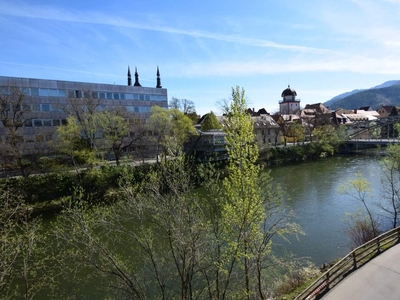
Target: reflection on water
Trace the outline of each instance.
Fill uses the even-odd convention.
[[[368,156],[349,156],[328,158],[316,161],[293,165],[273,167],[270,171],[275,183],[280,184],[287,195],[286,203],[296,212],[295,222],[301,225],[306,235],[299,237],[299,241],[292,237],[290,245],[281,240],[274,241],[283,245],[282,251],[287,250],[294,253],[298,257],[306,257],[317,265],[323,264],[345,255],[350,251],[350,243],[344,232],[346,221],[345,213],[353,213],[363,209],[362,203],[347,195],[339,194],[338,189],[339,185],[355,178],[356,173],[360,172],[371,183],[372,193],[370,201],[379,201],[381,192],[381,167],[379,161],[380,157]],[[378,208],[371,203],[370,208],[374,213],[379,214],[382,222],[388,222]]]

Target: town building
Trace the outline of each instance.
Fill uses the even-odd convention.
[[[159,69],[157,66],[155,87],[144,87],[140,84],[137,69],[135,69],[133,85],[130,69],[128,66],[127,85],[79,82],[43,79],[0,76],[0,111],[1,115],[0,124],[0,142],[4,143],[7,135],[7,128],[3,125],[12,115],[19,114],[19,125],[18,132],[21,141],[33,147],[40,145],[44,147],[52,138],[58,126],[65,124],[71,104],[71,100],[83,104],[88,101],[96,101],[96,111],[126,111],[126,120],[131,124],[145,124],[147,119],[150,115],[151,107],[156,105],[168,109],[168,97],[166,88],[162,88]],[[17,97],[12,93],[16,93],[24,99],[19,103]],[[136,149],[132,148],[126,150],[133,151]]]

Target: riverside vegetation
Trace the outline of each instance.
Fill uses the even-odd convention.
[[[61,172],[23,178],[12,178],[3,182],[1,188],[1,206],[0,299],[41,299],[46,297],[50,299],[108,298],[115,299],[266,299],[287,291],[315,274],[315,268],[294,259],[283,259],[273,254],[272,237],[301,234],[301,229],[290,221],[294,213],[282,205],[283,195],[277,186],[272,186],[269,174],[260,175],[260,166],[256,164],[259,152],[254,142],[251,119],[246,113],[244,90],[237,88],[232,90],[232,102],[227,111],[227,145],[229,159],[223,179],[219,169],[208,164],[196,165],[187,160],[179,148],[173,148],[174,159],[163,159],[157,164],[138,167],[120,166],[89,169],[75,173]],[[53,223],[44,230],[38,212],[41,203],[51,211],[62,208]],[[304,151],[294,156],[304,160]],[[195,189],[200,185],[204,188],[202,193]]]
[[[227,121],[227,145],[230,158],[227,165],[228,174],[220,180],[218,170],[203,164],[195,173],[181,151],[175,149],[174,158],[162,161],[144,170],[133,171],[130,167],[91,169],[73,174],[53,174],[46,176],[36,176],[26,179],[11,179],[5,182],[2,189],[1,249],[0,290],[3,299],[23,298],[28,299],[47,297],[69,299],[84,297],[96,297],[126,299],[179,299],[249,299],[270,297],[275,273],[267,270],[285,266],[285,262],[275,257],[271,251],[271,240],[274,235],[296,234],[300,232],[298,226],[289,222],[292,212],[287,212],[283,206],[281,192],[272,185],[268,175],[258,177],[260,169],[255,163],[259,152],[254,142],[251,119],[246,113],[244,91],[237,88],[232,90],[232,100]],[[63,209],[47,231],[43,230],[39,217],[33,218],[27,204],[45,200],[62,195]],[[201,179],[206,192],[201,195],[195,191],[194,173]],[[39,191],[46,189],[47,197]]]

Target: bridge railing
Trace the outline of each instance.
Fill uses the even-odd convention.
[[[399,242],[400,240],[400,226],[377,237],[355,249],[335,264],[324,273],[300,294],[294,300],[300,300],[307,299],[305,300],[317,299],[338,284],[343,279],[358,268],[365,264],[377,255],[383,252]]]

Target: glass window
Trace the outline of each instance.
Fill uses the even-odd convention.
[[[133,94],[133,100],[139,100],[139,94]]]
[[[40,97],[44,96],[48,96],[48,89],[41,89],[40,87],[39,92],[39,96],[42,96]]]
[[[41,111],[49,112],[50,110],[50,104],[42,104]]]
[[[1,94],[5,95],[9,95],[9,89],[8,88],[3,86],[2,88],[1,86]]]
[[[106,93],[104,92],[100,92],[99,95],[100,99],[106,99]]]
[[[107,99],[112,100],[113,98],[113,93],[109,92],[107,92],[106,95]]]
[[[106,105],[102,104],[101,104],[97,106],[96,110],[99,111],[105,111],[106,109]]]
[[[39,89],[37,88],[31,88],[31,96],[39,96]]]
[[[133,94],[129,93],[127,94],[125,94],[125,99],[128,100],[133,100]]]
[[[62,112],[61,108],[58,107],[54,105],[50,105],[51,111],[54,112]]]
[[[30,94],[30,89],[28,88],[22,88],[22,90],[23,94],[29,96]]]
[[[113,99],[115,100],[119,100],[120,98],[119,93],[113,93]]]
[[[139,112],[139,107],[134,107],[134,112],[138,112],[137,113]]]
[[[141,106],[140,108],[139,106],[139,112],[141,113],[150,112],[150,107],[145,107]]]
[[[32,111],[37,112],[41,111],[40,110],[40,104],[33,104],[32,107]]]
[[[62,119],[61,122],[62,125],[67,125],[67,120],[66,119]]]
[[[41,127],[42,125],[42,120],[40,119],[35,119],[34,122],[34,126],[37,127]]]
[[[78,90],[75,90],[74,95],[75,98],[82,98],[82,92]]]
[[[53,126],[60,126],[61,124],[60,120],[58,119],[53,119]]]
[[[144,94],[140,94],[139,97],[139,98],[140,101],[144,101],[145,99],[145,95]]]
[[[86,91],[84,93],[84,97],[85,99],[89,99],[91,97],[90,92]]]
[[[134,112],[135,107],[133,106],[126,106],[126,110],[129,112]]]
[[[120,99],[122,100],[126,100],[126,94],[122,93],[120,93]]]
[[[150,101],[150,95],[145,95],[145,99],[146,101]]]
[[[56,97],[60,94],[59,93],[57,89],[49,89],[48,91],[48,95],[52,97]]]
[[[94,99],[98,99],[99,98],[98,93],[99,92],[92,92],[92,98]]]
[[[31,119],[27,119],[26,121],[25,119],[24,126],[25,127],[32,127],[32,120]]]
[[[47,120],[43,120],[43,126],[52,126],[52,120],[51,120],[45,119]]]
[[[67,95],[66,90],[58,90],[59,97],[65,97],[63,98],[67,97]]]

